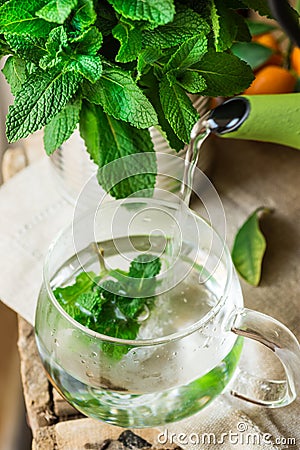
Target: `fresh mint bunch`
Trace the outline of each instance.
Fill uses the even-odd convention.
[[[54,294],[59,303],[67,313],[78,322],[96,332],[113,337],[132,340],[136,338],[140,327],[139,317],[146,309],[150,310],[153,305],[156,282],[155,278],[161,270],[161,262],[159,258],[150,254],[141,254],[131,262],[128,273],[116,269],[109,271],[103,269],[99,277],[93,272],[81,272],[76,278],[75,283],[69,286],[55,288]],[[106,343],[102,343],[102,350],[115,359],[119,359],[129,350],[127,346]],[[145,285],[151,296],[141,298],[129,297],[133,288],[136,293],[136,288],[144,289]],[[104,276],[109,277],[104,281],[100,281]]]
[[[150,126],[159,126],[173,148],[178,151],[189,141],[191,129],[199,117],[186,93],[210,96],[230,96],[239,93],[249,86],[253,78],[252,69],[230,51],[234,42],[251,40],[246,22],[235,10],[245,8],[252,8],[267,16],[270,11],[263,0],[177,0],[93,0],[0,0],[0,56],[9,55],[3,71],[15,96],[15,103],[10,107],[7,119],[7,136],[10,143],[27,136],[45,126],[44,144],[47,154],[51,154],[72,134],[78,123],[89,154],[100,168],[120,157],[140,152],[151,155],[153,147],[148,130]],[[156,166],[150,155],[149,163],[150,171],[148,176],[135,177],[132,182],[120,182],[116,188],[108,188],[115,197],[125,197],[138,190],[154,187]],[[109,186],[111,174],[103,172],[98,181],[104,186]],[[121,171],[124,177],[131,172],[125,164]]]

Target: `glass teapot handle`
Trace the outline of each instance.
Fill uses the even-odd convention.
[[[235,97],[226,101],[211,111],[206,121],[206,125],[210,130],[214,134],[231,138],[256,140],[276,143],[289,146],[300,149],[300,135],[299,131],[300,115],[300,110],[299,106],[300,98],[300,93],[293,93],[291,94],[257,95]]]
[[[281,362],[285,371],[286,379],[278,381],[258,378],[240,369],[231,387],[231,394],[234,396],[258,405],[274,408],[289,405],[296,397],[296,392],[300,393],[300,347],[296,338],[288,328],[278,321],[267,315],[245,308],[235,313],[228,328],[238,336],[242,336],[256,341],[271,349]]]

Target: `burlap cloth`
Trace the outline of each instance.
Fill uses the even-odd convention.
[[[271,315],[284,323],[300,338],[300,203],[299,199],[300,185],[300,155],[297,151],[269,145],[234,142],[228,140],[226,144],[217,140],[214,145],[219,152],[214,173],[215,185],[221,194],[227,217],[229,246],[237,228],[256,207],[263,205],[275,208],[275,213],[263,221],[263,229],[267,237],[268,248],[264,263],[262,283],[259,288],[253,288],[242,283],[246,306]],[[2,186],[0,190],[0,211],[1,215],[0,232],[0,299],[33,324],[35,306],[42,279],[42,262],[49,244],[58,231],[71,220],[73,208],[61,195],[47,159],[43,158],[22,171]],[[279,409],[265,409],[231,398],[229,393],[221,396],[197,416],[161,429],[160,441],[166,439],[176,442],[186,449],[282,449],[289,448],[300,449],[300,399],[287,407]],[[243,361],[252,373],[276,377],[280,369],[271,352],[259,348],[254,344],[245,346]],[[197,203],[191,206],[197,210]]]

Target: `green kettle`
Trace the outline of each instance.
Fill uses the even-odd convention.
[[[232,138],[245,139],[272,142],[296,148],[300,150],[300,93],[292,93],[290,94],[258,95],[235,97],[226,101],[211,111],[206,120],[206,124],[212,133],[218,135]]]
[[[248,139],[278,143],[300,149],[300,93],[293,93],[291,94],[241,96],[229,100],[212,110],[207,119],[207,125],[211,132],[218,135],[241,139]],[[274,17],[282,27],[293,42],[300,48],[300,35],[299,18],[290,7],[288,0],[268,0],[269,7]]]

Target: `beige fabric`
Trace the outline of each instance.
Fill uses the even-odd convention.
[[[243,283],[245,302],[247,306],[272,315],[283,322],[300,338],[300,263],[300,204],[299,200],[300,184],[300,156],[298,152],[274,146],[263,146],[250,143],[229,142],[221,144],[217,141],[214,145],[219,152],[216,162],[215,178],[217,188],[221,193],[227,216],[229,244],[237,228],[254,209],[262,204],[275,208],[275,214],[264,221],[263,226],[269,245],[264,264],[263,279],[260,288],[253,288]],[[57,231],[72,219],[72,207],[62,197],[57,189],[48,160],[44,158],[18,174],[0,189],[0,210],[1,214],[0,233],[0,298],[33,324],[35,305],[42,279],[42,263],[46,250]],[[245,449],[249,450],[270,449],[300,448],[300,399],[288,407],[276,410],[266,410],[223,395],[197,416],[180,423],[168,425],[168,433],[176,433],[176,441],[185,449],[206,450],[212,448],[223,450]],[[257,346],[252,346],[243,358],[254,374],[276,376],[278,367],[270,352],[258,350]],[[205,433],[214,433],[210,436],[211,442],[200,442]],[[190,442],[195,433],[199,436],[199,443]],[[237,434],[234,442],[230,441],[229,432]],[[296,444],[286,445],[288,439],[295,439]],[[187,439],[180,438],[179,433],[185,433]],[[197,210],[198,205],[194,203],[193,207]],[[161,433],[166,432],[163,426]]]
[[[239,404],[234,405],[229,398],[224,395],[219,398],[210,406],[196,416],[176,424],[168,426],[167,437],[171,438],[173,433],[175,434],[174,441],[184,449],[188,450],[199,449],[204,450],[211,448],[234,450],[238,449],[257,450],[278,450],[285,447],[276,444],[275,442],[283,442],[283,438],[271,424],[267,429],[256,425],[245,412],[239,409],[243,405]],[[271,429],[276,433],[272,436]]]
[[[1,215],[0,232],[0,272],[1,276],[0,291],[0,299],[32,324],[34,323],[34,313],[39,290],[42,282],[42,269],[44,256],[51,241],[62,227],[66,225],[72,219],[72,207],[67,201],[63,199],[56,187],[51,167],[47,158],[42,158],[41,160],[27,167],[4,184],[0,190],[0,211]]]

